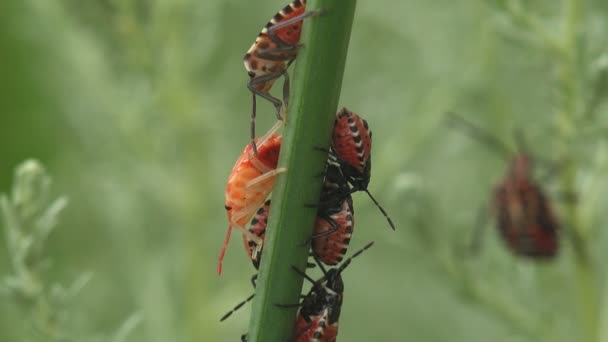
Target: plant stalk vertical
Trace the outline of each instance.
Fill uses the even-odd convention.
[[[584,0],[563,0],[563,39],[561,43],[562,51],[558,64],[558,84],[561,96],[561,105],[556,117],[558,134],[560,138],[559,153],[564,165],[561,175],[561,188],[567,193],[575,193],[576,189],[577,167],[570,150],[573,141],[578,135],[576,120],[580,119],[580,111],[582,102],[580,73],[581,58],[580,45],[581,25],[584,21]],[[589,341],[597,341],[599,332],[599,294],[598,283],[593,271],[594,265],[588,250],[588,227],[584,226],[576,203],[572,201],[565,205],[566,220],[571,238],[575,255],[575,277],[577,309],[584,340]]]
[[[304,271],[308,255],[309,246],[306,242],[310,239],[317,209],[306,205],[317,204],[322,186],[322,174],[327,157],[319,148],[329,148],[331,131],[339,100],[350,34],[357,0],[309,0],[307,4],[307,11],[321,11],[319,15],[305,19],[301,41],[302,45],[292,74],[292,88],[278,167],[286,168],[287,172],[278,176],[273,194],[267,233],[249,327],[248,342],[284,342],[292,336],[295,319],[296,308],[281,308],[276,305],[298,303],[304,279],[293,270],[292,265]]]

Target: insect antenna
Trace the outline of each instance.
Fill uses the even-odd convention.
[[[220,251],[220,253],[218,259],[217,273],[220,275],[222,274],[223,265],[223,261],[228,245],[229,244],[232,232],[232,225],[229,225],[224,242]]]
[[[236,305],[233,309],[228,312],[221,318],[220,317],[220,322],[224,321],[225,320],[229,317],[235,312],[237,311],[243,306],[250,301],[255,297],[255,293],[253,294],[251,294],[248,298]]]
[[[388,214],[385,210],[379,203],[372,195],[368,189],[364,189],[364,190],[373,202],[381,212],[384,216],[389,224],[390,228],[393,230],[395,230],[395,226],[392,220]]]
[[[342,263],[339,267],[338,269],[338,273],[340,273],[345,269],[348,267],[352,260],[358,256],[371,247],[374,243],[374,241],[371,241],[366,245],[362,248],[356,252],[350,257],[343,262]]]
[[[468,135],[473,139],[478,141],[500,152],[501,156],[508,156],[513,155],[511,151],[504,143],[488,132],[482,128],[474,124],[462,117],[452,112],[447,112],[446,115],[448,124],[452,127],[458,126],[465,130]]]

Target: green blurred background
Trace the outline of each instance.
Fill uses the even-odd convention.
[[[365,195],[355,194],[357,230],[350,246],[354,249],[373,239],[377,243],[344,274],[346,286],[339,338],[343,341],[608,341],[608,292],[604,279],[607,241],[605,212],[608,202],[606,129],[608,118],[602,85],[608,41],[608,1],[585,0],[571,59],[557,57],[543,48],[526,26],[517,23],[501,6],[519,1],[413,1],[379,0],[358,2],[340,103],[367,118],[374,132],[374,166],[370,188],[392,216],[398,228],[393,233]],[[217,256],[228,224],[223,207],[225,180],[248,139],[250,100],[242,58],[263,25],[286,1],[192,0],[2,0],[0,4],[0,192],[9,192],[14,167],[27,158],[38,158],[54,178],[53,193],[67,195],[70,202],[48,244],[47,254],[52,262],[47,277],[49,284],[68,283],[87,270],[94,276],[67,310],[76,314],[66,327],[77,341],[107,340],[131,314],[141,314],[142,322],[127,336],[126,341],[236,341],[247,328],[249,307],[220,325],[218,318],[252,291],[248,280],[253,273],[238,236],[233,237],[222,278],[215,273]],[[504,249],[493,229],[487,229],[481,255],[466,259],[457,250],[468,241],[478,210],[488,201],[492,185],[504,174],[505,162],[502,156],[443,124],[444,112],[455,110],[512,145],[512,128],[523,128],[533,153],[547,160],[566,155],[577,174],[572,188],[579,196],[574,215],[591,258],[582,264],[574,255],[566,231],[576,225],[565,218],[562,248],[558,260],[540,265],[515,258]],[[576,0],[528,1],[521,13],[532,13],[547,33],[561,42],[564,21]],[[0,301],[0,341],[45,341],[32,335],[21,303],[5,296]],[[556,116],[573,108],[580,113],[596,92],[599,97],[590,118],[582,123]],[[274,119],[272,106],[260,101],[258,127],[269,127]],[[0,241],[0,274],[10,274],[3,237]],[[560,177],[551,178],[545,186],[552,195],[560,192]],[[560,216],[565,216],[562,203],[556,203]]]

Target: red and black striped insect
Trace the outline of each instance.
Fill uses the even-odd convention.
[[[254,216],[250,224],[249,232],[255,236],[259,237],[263,241],[265,238],[269,212],[271,200],[269,198],[262,207],[260,207]],[[262,251],[262,246],[259,246],[257,242],[251,239],[249,235],[243,235],[244,244],[249,257],[250,258],[255,269],[258,270],[261,261]]]
[[[350,189],[340,169],[335,164],[327,163],[324,179],[324,183],[319,202],[315,207],[317,207],[317,216],[313,230],[312,241],[312,253],[326,265],[336,265],[341,261],[346,253],[354,228],[354,209]],[[267,200],[263,206],[258,209],[250,224],[249,232],[263,241],[265,237],[271,201]],[[243,235],[245,248],[255,268],[259,268],[262,253],[260,245],[248,235]]]
[[[354,228],[354,209],[349,187],[337,166],[328,163],[319,203],[314,206],[318,208],[312,238],[312,253],[326,265],[336,265],[342,260],[347,251]],[[267,200],[265,204],[259,209],[250,224],[249,232],[263,240],[265,236],[271,200]],[[246,250],[255,268],[259,268],[262,253],[261,248],[256,242],[247,235],[243,235]]]
[[[500,235],[511,252],[516,255],[537,259],[551,259],[557,254],[559,247],[559,223],[551,207],[550,201],[532,174],[531,158],[523,152],[512,154],[504,144],[488,133],[458,116],[450,114],[451,122],[459,124],[467,130],[471,136],[499,150],[505,154],[511,154],[508,170],[505,176],[495,187],[491,206],[491,213],[496,219],[496,224]],[[477,248],[481,234],[477,233],[474,237],[473,247]]]
[[[265,203],[256,213],[250,224],[249,232],[263,240],[265,239],[267,225],[271,201],[269,198]],[[260,246],[246,235],[243,235],[244,244],[249,257],[255,269],[258,270],[263,253],[263,244]],[[220,322],[225,320],[254,298],[256,294],[252,294],[247,298],[235,306],[235,307],[220,318]],[[252,286],[256,288],[257,272],[251,279]],[[307,264],[308,269],[316,265],[314,264]]]
[[[363,191],[367,193],[370,198],[386,218],[391,228],[395,230],[394,224],[392,220],[384,209],[372,195],[368,189],[368,187],[371,177],[371,161],[372,139],[372,132],[366,120],[362,119],[359,115],[343,107],[336,115],[332,136],[332,143],[330,151],[330,160],[336,163],[340,166],[342,173],[352,187],[352,191]]]
[[[354,230],[354,209],[349,187],[339,168],[335,165],[331,163],[327,163],[324,182],[318,206],[316,219],[312,237],[312,254],[326,265],[336,265],[342,260],[347,251],[348,246]]]
[[[303,21],[307,16],[318,15],[318,11],[305,12],[306,6],[306,0],[294,0],[278,12],[274,16],[261,31],[253,44],[244,56],[244,64],[250,78],[247,85],[253,96],[251,120],[251,142],[254,152],[257,153],[255,138],[256,94],[268,100],[275,106],[278,120],[283,120],[282,108],[284,102],[287,107],[289,92],[289,80],[287,69],[297,56]],[[284,77],[283,94],[283,102],[269,93],[275,81],[282,76]]]
[[[512,158],[507,174],[495,188],[492,209],[493,213],[496,218],[498,228],[503,239],[514,254],[533,258],[553,258],[558,252],[558,235],[559,225],[548,200],[539,184],[534,181],[531,174],[531,165],[529,157],[524,154],[518,154]]]
[[[264,203],[273,188],[275,178],[278,173],[286,171],[285,169],[277,169],[278,158],[283,137],[277,131],[281,125],[278,121],[266,134],[258,139],[259,152],[256,156],[252,151],[252,145],[247,145],[234,166],[228,180],[225,192],[225,207],[228,216],[229,224],[225,240],[218,259],[218,274],[222,273],[222,263],[233,228],[239,229],[243,235],[257,244],[258,248],[262,247],[263,239],[245,229],[246,225]],[[257,251],[252,257],[256,257]]]
[[[317,261],[329,265],[336,265],[342,260],[347,250],[354,227],[354,219],[353,204],[348,185],[338,166],[328,163],[322,192],[318,206],[317,216],[312,237],[312,254]],[[271,200],[267,200],[263,206],[258,209],[250,224],[249,232],[263,240],[265,239]],[[246,251],[257,271],[261,261],[263,244],[259,245],[245,233],[243,237]],[[219,320],[224,321],[248,302],[254,298],[254,293],[246,299],[238,304]],[[254,288],[256,287],[257,274],[252,277],[251,281]],[[313,264],[308,266],[312,268]]]
[[[358,256],[374,244],[373,240],[347,259],[339,266],[326,271],[320,262],[318,264],[324,274],[323,277],[316,281],[312,279],[302,271],[294,267],[295,271],[313,284],[310,290],[301,303],[294,305],[279,305],[282,307],[291,307],[296,306],[300,307],[296,319],[293,337],[293,341],[298,342],[332,342],[336,340],[338,332],[339,319],[343,300],[344,284],[341,274],[350,264],[353,259]]]

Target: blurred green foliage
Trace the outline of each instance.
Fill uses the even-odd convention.
[[[608,3],[602,0],[526,1],[507,0],[456,2],[455,1],[359,1],[346,69],[341,104],[367,118],[374,132],[374,170],[370,188],[399,226],[393,233],[365,195],[356,195],[357,231],[351,245],[356,248],[373,239],[377,244],[345,273],[345,300],[340,325],[340,341],[608,341],[608,290],[602,261],[606,259],[606,224],[608,155],[606,90]],[[216,259],[227,225],[223,204],[224,184],[233,163],[247,142],[250,105],[242,56],[270,16],[285,4],[281,1],[9,0],[0,1],[0,192],[9,193],[14,166],[31,156],[42,161],[53,176],[53,193],[66,195],[71,200],[47,242],[49,282],[65,284],[90,271],[94,278],[79,292],[73,309],[80,314],[74,324],[82,340],[112,336],[134,312],[143,319],[126,341],[234,341],[247,329],[248,308],[221,325],[218,317],[251,292],[249,279],[253,272],[238,237],[231,244],[221,279],[215,273]],[[555,196],[566,188],[576,192],[579,201],[556,203],[563,227],[561,256],[553,263],[538,265],[511,257],[492,229],[478,258],[466,259],[455,251],[469,239],[478,209],[487,202],[492,186],[504,172],[505,164],[499,155],[442,124],[446,110],[457,111],[512,145],[512,128],[523,128],[534,155],[547,160],[565,159],[565,173],[547,181],[546,188]],[[25,341],[29,314],[6,295],[0,301],[0,341]],[[269,127],[274,118],[270,104],[260,103],[259,127]],[[579,236],[590,259],[582,262],[573,251],[571,235]],[[0,246],[0,275],[10,275],[8,251]],[[567,19],[581,5],[576,21]]]

